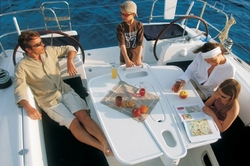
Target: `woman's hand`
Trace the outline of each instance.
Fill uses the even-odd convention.
[[[179,81],[175,81],[177,82],[173,85],[172,90],[176,93],[177,93],[182,89],[185,84],[185,81],[183,80]]]

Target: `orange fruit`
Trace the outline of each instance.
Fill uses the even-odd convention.
[[[149,108],[145,105],[141,105],[140,108],[141,113],[143,113],[143,114],[147,113],[148,109]]]

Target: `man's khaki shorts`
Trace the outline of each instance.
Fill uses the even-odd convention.
[[[62,126],[66,126],[68,129],[73,119],[75,119],[76,118],[74,114],[76,112],[80,110],[84,110],[88,111],[89,109],[85,102],[78,94],[73,91],[70,91],[70,92],[61,96],[58,100],[59,104],[56,105],[51,107],[43,107],[42,109],[47,113],[50,118],[57,122]]]

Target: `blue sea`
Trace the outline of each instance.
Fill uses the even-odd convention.
[[[86,50],[90,49],[117,45],[117,41],[115,35],[115,28],[121,21],[119,6],[123,1],[111,0],[93,0],[89,1],[71,0],[67,1],[72,9],[70,14],[72,22],[72,29],[76,30],[81,36],[81,43],[84,49]],[[237,23],[232,26],[229,32],[229,37],[234,41],[233,50],[238,56],[249,64],[250,64],[250,41],[249,43],[250,35],[250,0],[217,0],[219,1],[209,0],[208,2],[213,5],[215,4],[229,16],[229,18],[232,13]],[[33,1],[27,0],[1,0],[1,11],[0,13],[13,12],[26,9],[39,8],[44,1],[45,0],[37,0]],[[31,12],[30,17],[26,18],[19,14],[13,14],[17,19],[20,29],[32,28],[37,26],[42,27],[44,26],[44,22],[41,16]],[[136,19],[142,22],[148,22],[153,0],[134,0],[138,7],[138,16]],[[15,27],[11,16],[7,17],[0,17],[0,36],[6,32],[9,31],[15,32]],[[225,26],[225,22],[222,18],[212,13],[207,13],[203,17],[208,19],[208,23],[212,20],[216,22],[215,26],[221,29]],[[13,34],[12,37],[0,39],[3,44],[5,49],[12,48],[16,45],[17,34]],[[186,13],[188,5],[193,1],[189,0],[179,0],[178,2],[179,8],[177,8],[176,13],[183,16]],[[155,5],[155,9],[152,15],[163,15],[164,0],[159,0]],[[195,15],[199,16],[197,12],[199,10],[194,8],[191,12]],[[165,21],[161,18],[154,18],[151,22],[161,21]],[[211,31],[210,34],[215,33]]]

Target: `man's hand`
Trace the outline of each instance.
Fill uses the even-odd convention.
[[[31,106],[27,100],[21,100],[19,103],[26,111],[29,117],[34,120],[40,120],[42,119],[42,115],[41,114],[38,110]]]
[[[33,120],[41,120],[42,118],[42,116],[40,112],[36,109],[30,106],[31,107],[26,108],[27,113],[29,117]]]
[[[69,61],[68,59],[67,64],[67,70],[70,76],[71,77],[75,77],[77,72],[77,71],[73,62],[74,61]]]

